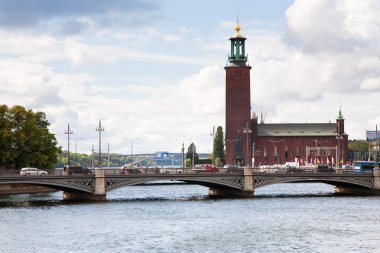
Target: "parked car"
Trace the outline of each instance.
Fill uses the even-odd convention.
[[[160,168],[159,169],[159,173],[162,174],[182,174],[183,172],[183,168],[178,168],[166,167],[162,167]]]
[[[64,174],[67,175],[72,175],[76,174],[89,175],[93,174],[92,170],[84,166],[78,165],[67,165],[65,166],[64,167]]]
[[[296,173],[305,172],[305,171],[304,169],[290,166],[290,167],[285,168],[286,172],[291,173]]]
[[[235,165],[226,165],[222,168],[226,169],[225,172],[228,173],[243,173],[244,169],[245,168]]]
[[[336,172],[335,169],[328,165],[323,165],[321,164],[317,166],[316,171],[318,173],[334,173]]]
[[[121,174],[141,174],[141,172],[137,167],[129,166],[124,166],[123,165]]]
[[[198,167],[199,166],[195,166],[192,170],[193,172],[198,173],[215,173],[219,172],[219,170],[215,165],[211,164],[202,164],[202,165]]]
[[[265,173],[279,173],[280,170],[278,169],[282,169],[278,166],[266,165],[261,165],[259,168],[258,172]]]
[[[36,168],[29,167],[25,167],[20,170],[20,175],[27,176],[43,176],[48,175],[48,172],[43,170],[40,170]]]

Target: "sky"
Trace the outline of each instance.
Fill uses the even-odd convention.
[[[111,153],[151,153],[159,151],[180,152],[183,142],[186,148],[192,141],[200,153],[212,152],[212,126],[225,126],[225,66],[238,14],[242,34],[247,38],[246,45],[251,72],[251,111],[265,114],[265,123],[335,122],[340,106],[345,120],[345,130],[350,139],[365,139],[365,130],[373,130],[380,121],[380,1],[376,0],[236,0],[185,1],[169,0],[33,0],[1,0],[0,5],[0,104],[24,106],[35,111],[44,111],[50,123],[50,131],[55,134],[60,146],[67,150],[67,136],[65,132],[69,123],[72,131],[70,149],[83,153],[90,153],[93,146],[98,151],[98,134],[95,130],[101,118],[103,129],[102,136],[102,151],[106,150],[109,143]]]

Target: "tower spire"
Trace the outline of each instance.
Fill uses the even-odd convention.
[[[341,111],[341,107],[340,105],[339,113],[337,117],[337,120],[343,120],[344,118]]]
[[[239,22],[238,16],[237,14],[235,30],[236,32],[235,36],[234,36],[230,38],[231,44],[231,49],[230,54],[228,58],[229,63],[232,64],[240,66],[247,66],[247,62],[248,58],[245,51],[245,42],[246,38],[241,35],[240,32],[241,28]]]
[[[236,23],[235,29],[236,33],[235,37],[238,38],[242,37],[240,33],[240,28],[241,30],[239,23],[239,17],[237,12]]]

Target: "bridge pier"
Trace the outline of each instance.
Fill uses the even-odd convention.
[[[101,202],[106,200],[106,194],[98,194],[82,193],[78,193],[64,192],[63,195],[63,200],[74,201],[99,201]]]
[[[335,193],[342,194],[357,194],[374,195],[380,195],[380,190],[368,189],[362,188],[358,188],[340,187],[335,187]]]
[[[214,188],[210,188],[208,191],[210,197],[232,197],[249,198],[254,197],[254,191],[246,191],[230,189],[223,189],[219,188],[219,189]]]
[[[78,193],[64,192],[63,195],[63,200],[82,201],[105,201],[106,199],[105,182],[104,169],[96,168],[95,171],[95,184],[94,193]]]
[[[208,192],[210,197],[234,197],[249,198],[254,197],[253,176],[253,168],[246,167],[244,168],[243,189],[241,190],[234,189],[218,188],[210,188]]]

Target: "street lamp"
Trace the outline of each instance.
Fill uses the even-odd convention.
[[[67,133],[68,137],[68,151],[67,160],[69,166],[70,164],[70,134],[74,134],[73,133],[70,129],[70,125],[68,123],[68,128],[65,132],[66,135]]]
[[[212,164],[214,164],[215,158],[214,159],[215,153],[214,147],[215,137],[215,126],[213,126],[213,132],[209,134],[212,136],[212,141],[213,139],[212,144]]]
[[[248,166],[250,165],[248,160],[249,154],[249,134],[253,133],[252,132],[250,128],[249,130],[248,123],[247,121],[246,126],[247,127],[243,128],[243,133],[246,133],[247,139],[247,144],[246,157],[245,161],[247,162],[246,166],[250,167]]]
[[[99,125],[96,129],[97,132],[98,130],[99,134],[99,160],[98,164],[100,168],[101,166],[101,132],[104,131],[104,127],[101,126],[101,120],[99,120]]]
[[[336,163],[338,168],[340,168],[340,161],[341,151],[340,153],[341,149],[340,140],[343,139],[343,135],[342,137],[339,133],[336,137],[337,141],[338,139],[338,144],[336,148]]]
[[[185,168],[185,162],[184,149],[185,151],[184,142],[190,140],[192,139],[186,139],[182,140],[180,139],[176,139],[176,141],[182,141],[182,151],[181,149],[182,153],[182,168]]]
[[[256,166],[255,165],[255,144],[253,141],[252,146],[252,167]]]
[[[75,139],[75,153],[77,153],[77,142],[78,140],[82,140],[84,138],[77,138],[79,139]]]

